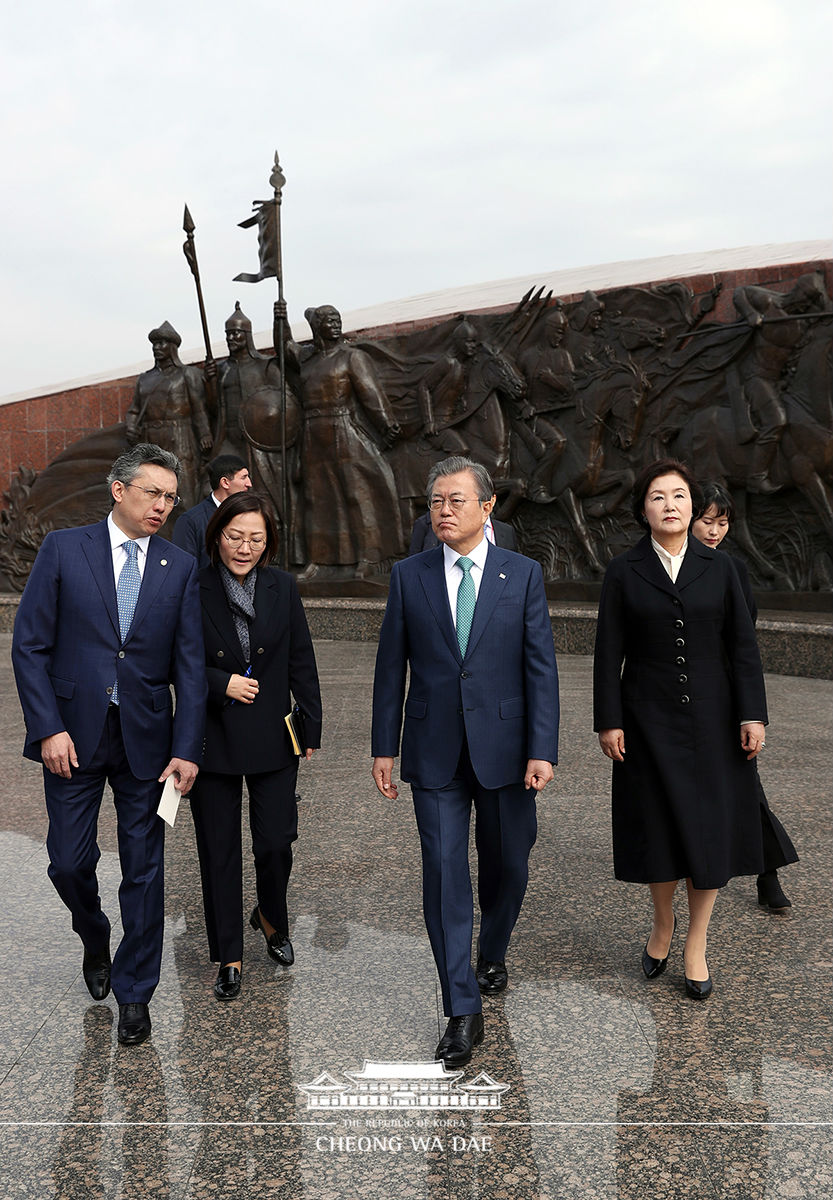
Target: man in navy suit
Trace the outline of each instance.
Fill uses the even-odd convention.
[[[210,565],[205,543],[205,531],[210,520],[220,505],[228,496],[250,489],[252,484],[247,465],[238,455],[228,453],[217,456],[208,465],[208,476],[212,490],[209,496],[180,516],[174,526],[172,537],[174,543],[197,558],[200,570]]]
[[[112,988],[119,1005],[118,1040],[127,1045],[143,1042],[151,1031],[148,1003],[159,979],[164,921],[163,893],[164,825],[156,811],[164,780],[172,776],[183,795],[192,787],[202,752],[206,688],[196,561],[157,535],[177,501],[179,462],[172,453],[143,442],[116,459],[108,477],[113,507],[107,519],[93,526],[49,532],[40,549],[19,605],[13,637],[13,664],[26,726],[25,756],[43,764],[48,830],[49,875],[84,946],[83,975],[92,998],[102,1001]],[[102,910],[96,877],[98,816],[106,781],[111,784],[116,809],[122,881],[119,891],[123,936],[111,963],[110,922]],[[170,685],[177,695],[174,713]]]
[[[483,533],[495,493],[487,470],[468,459],[454,456],[432,468],[426,489],[434,530],[442,546],[394,564],[377,654],[373,702],[373,777],[381,794],[394,800],[399,793],[391,775],[402,729],[401,777],[411,785],[422,850],[424,915],[441,985],[447,1027],[435,1054],[450,1067],[464,1066],[483,1037],[482,994],[496,994],[507,986],[505,953],[526,892],[529,854],[537,834],[536,795],[552,778],[557,755],[558,677],[542,570],[537,562],[490,544]],[[480,924],[476,970],[472,968],[473,898],[467,858],[471,803],[475,804]],[[408,667],[411,685],[404,698]]]

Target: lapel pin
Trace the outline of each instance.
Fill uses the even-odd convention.
[[[507,576],[503,573],[500,573],[499,578],[501,579],[505,579],[506,577]]]
[[[160,565],[162,566],[166,566],[167,564],[167,559],[161,559],[160,561]]]

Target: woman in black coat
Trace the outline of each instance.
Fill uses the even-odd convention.
[[[780,822],[771,810],[757,772],[757,763],[755,763],[763,841],[764,869],[756,880],[758,903],[772,912],[779,913],[791,907],[791,902],[784,892],[777,874],[778,869],[798,861],[798,855],[789,837]],[[700,510],[692,522],[691,531],[702,543],[716,550],[728,533],[734,517],[734,502],[729,492],[718,483],[710,482],[702,486]],[[739,557],[731,556],[753,621],[757,622],[757,609],[746,564]]]
[[[284,719],[295,699],[304,717],[306,759],[320,745],[321,702],[314,650],[297,587],[291,574],[267,566],[277,549],[277,533],[267,502],[257,494],[242,492],[226,498],[205,529],[210,564],[199,575],[208,690],[204,755],[191,800],[200,865],[210,957],[220,965],[213,993],[223,1001],[238,996],[241,987],[243,935],[241,912],[242,874],[241,821],[242,785],[246,780],[258,897],[250,918],[251,925],[263,932],[271,959],[288,967],[295,959],[288,928],[287,889],[292,863],[292,843],[297,837],[296,786],[298,763]]]
[[[685,988],[691,998],[704,999],[714,989],[706,961],[707,930],[718,890],[733,876],[762,871],[761,831],[753,761],[764,743],[767,714],[763,674],[753,625],[732,561],[688,536],[697,484],[686,465],[666,458],[645,468],[633,487],[633,515],[649,532],[636,546],[613,559],[607,568],[600,601],[594,663],[594,723],[603,752],[613,760],[612,797],[614,870],[618,879],[649,884],[654,908],[653,927],[642,957],[643,972],[651,979],[665,971],[676,921],[672,903],[679,879],[686,879],[689,922],[684,950]]]

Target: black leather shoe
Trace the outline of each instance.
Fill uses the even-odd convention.
[[[492,995],[500,993],[506,988],[508,980],[508,972],[503,962],[492,962],[487,960],[479,953],[475,973],[476,980],[481,994],[486,995]]]
[[[672,931],[671,941],[669,943],[669,950],[664,959],[658,959],[649,955],[647,951],[647,942],[642,954],[642,968],[646,978],[651,979],[656,978],[664,972],[667,966],[671,946],[677,925],[677,919],[674,915],[674,925]]]
[[[240,994],[242,978],[241,970],[232,965],[220,966],[213,990],[215,997],[219,1000],[229,1000],[235,998]]]
[[[290,940],[287,935],[282,936],[276,931],[271,936],[267,936],[260,920],[259,906],[255,905],[250,918],[250,924],[253,928],[262,932],[266,941],[267,952],[272,959],[280,964],[288,967],[294,963],[294,951]]]
[[[710,975],[705,981],[696,981],[684,976],[686,994],[691,998],[697,1000],[704,1000],[713,992],[713,982]]]
[[[109,947],[99,954],[93,954],[85,949],[83,959],[83,977],[88,990],[94,1001],[103,1001],[111,990],[111,960]]]
[[[119,1044],[126,1045],[137,1045],[143,1042],[151,1035],[151,1021],[149,1016],[148,1005],[143,1003],[130,1003],[119,1006],[119,1016],[117,1036]]]
[[[768,909],[773,912],[781,912],[791,907],[791,901],[784,893],[777,875],[777,871],[773,869],[758,876],[756,881],[758,900],[759,905]]]
[[[438,1044],[435,1054],[435,1061],[441,1060],[450,1068],[465,1066],[471,1060],[473,1047],[482,1043],[484,1035],[484,1026],[482,1013],[474,1013],[450,1018],[443,1036]]]

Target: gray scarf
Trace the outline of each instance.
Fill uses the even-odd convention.
[[[246,663],[250,663],[250,625],[256,616],[253,601],[257,575],[257,568],[252,568],[242,584],[222,562],[219,566],[220,576]]]

